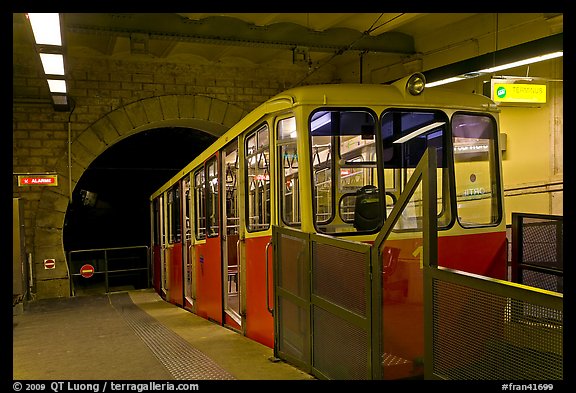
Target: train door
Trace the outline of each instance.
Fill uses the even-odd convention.
[[[166,249],[166,260],[165,264],[168,270],[167,279],[167,300],[175,305],[183,306],[182,271],[183,273],[182,262],[182,226],[181,203],[181,183],[177,182],[167,192],[166,214],[167,222],[168,245]]]
[[[264,124],[255,130],[247,134],[245,141],[245,158],[244,162],[245,190],[245,212],[246,216],[245,253],[246,268],[245,273],[246,286],[245,303],[246,316],[245,321],[245,334],[250,338],[270,347],[274,346],[273,289],[273,283],[271,258],[267,255],[271,238],[271,220],[270,135],[268,124]]]
[[[224,324],[240,331],[242,325],[241,314],[241,302],[240,279],[242,271],[240,261],[240,240],[239,189],[239,158],[238,143],[236,139],[222,150],[221,160],[222,166],[221,170],[222,208],[222,214],[223,232],[221,236],[222,240],[222,249],[223,271],[222,280],[224,292]]]
[[[159,212],[161,233],[160,236],[161,240],[160,265],[160,295],[167,301],[168,283],[168,266],[167,259],[168,239],[167,232],[168,234],[167,226],[168,226],[166,217],[165,213],[167,209],[166,210],[167,200],[166,193],[163,193],[159,198],[159,204],[160,208]]]
[[[197,255],[196,281],[197,285],[197,311],[199,315],[218,323],[222,324],[222,279],[220,216],[220,195],[218,154],[217,154],[206,161],[204,169],[205,185],[205,214],[206,234],[205,243],[196,247]]]
[[[162,207],[163,199],[161,195],[152,201],[151,208],[151,221],[152,225],[151,229],[152,237],[151,236],[152,244],[152,261],[153,265],[152,270],[152,284],[157,293],[161,294],[162,273],[161,273],[163,265],[163,226]]]
[[[194,302],[194,312],[198,315],[204,318],[208,318],[207,310],[204,299],[207,288],[205,290],[204,275],[204,258],[206,246],[206,192],[205,169],[203,164],[199,169],[195,170],[193,175],[194,177],[193,183],[194,189],[193,196],[194,238],[191,250],[191,256],[193,259],[193,282],[195,283],[193,291],[195,295]]]
[[[183,243],[182,256],[184,272],[183,284],[184,288],[184,308],[185,308],[194,312],[195,305],[194,302],[195,297],[194,274],[194,262],[192,244],[192,234],[191,229],[192,225],[191,221],[192,203],[192,197],[191,180],[189,175],[182,180],[182,189],[183,235]]]

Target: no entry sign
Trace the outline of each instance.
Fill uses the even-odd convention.
[[[48,270],[50,269],[54,269],[55,267],[55,259],[45,259],[44,262],[44,268]]]
[[[88,264],[84,264],[80,269],[80,273],[82,277],[87,278],[89,278],[93,276],[94,272],[94,268],[92,265]]]

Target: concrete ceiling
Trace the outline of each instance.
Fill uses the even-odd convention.
[[[183,62],[195,64],[250,65],[261,67],[275,67],[306,63],[311,70],[329,64],[344,73],[346,68],[357,67],[359,55],[369,55],[372,63],[381,69],[388,66],[419,61],[428,54],[433,54],[458,42],[474,42],[480,52],[480,40],[493,42],[494,27],[518,35],[516,42],[508,40],[507,45],[514,45],[557,32],[559,25],[562,30],[562,14],[535,13],[531,14],[424,13],[65,13],[63,17],[63,30],[67,56],[92,56],[123,60],[166,62]],[[36,55],[32,33],[24,14],[13,14],[13,33],[14,53]],[[435,67],[450,63],[450,58],[443,54],[435,62]],[[533,29],[534,24],[546,26],[544,30]],[[522,33],[522,29],[533,31],[536,36]],[[42,66],[36,61],[40,73]]]

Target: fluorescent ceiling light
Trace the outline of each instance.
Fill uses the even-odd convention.
[[[43,45],[53,45],[62,46],[60,23],[59,13],[29,13],[27,14],[31,24],[36,44]]]
[[[435,128],[439,127],[445,124],[445,122],[436,122],[431,124],[430,124],[414,131],[400,138],[393,142],[394,143],[403,143],[420,135],[423,133]]]
[[[551,53],[505,64],[475,71],[432,82],[426,83],[425,86],[429,88],[454,82],[461,81],[459,80],[474,78],[479,76],[522,66],[539,62],[556,58],[563,56],[563,51],[557,51]]]
[[[497,72],[503,70],[517,67],[534,63],[551,59],[563,56],[563,50],[558,52],[550,53],[548,54],[531,58],[494,67],[477,71],[480,73],[488,73]]]
[[[463,77],[453,77],[449,78],[425,84],[426,87],[432,87],[450,83],[465,79],[467,79]]]
[[[51,93],[67,93],[66,82],[65,80],[61,80],[47,79],[49,87]]]
[[[54,54],[40,53],[40,59],[41,59],[45,74],[50,75],[64,75],[64,60],[63,55],[59,54]]]

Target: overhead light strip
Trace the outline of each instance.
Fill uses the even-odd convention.
[[[426,87],[428,88],[455,82],[461,80],[475,78],[479,76],[508,69],[514,68],[522,66],[556,58],[563,56],[563,51],[559,51],[544,55],[530,58],[502,65],[471,72],[469,73],[440,80],[434,82],[426,83]]]
[[[27,13],[26,16],[30,23],[32,30],[36,46],[47,81],[53,104],[56,110],[68,110],[67,87],[65,77],[64,53],[60,19],[60,14],[56,13]]]
[[[511,47],[488,53],[433,69],[423,72],[427,79],[426,88],[442,85],[459,81],[466,79],[470,79],[504,70],[518,67],[552,59],[558,58],[563,56],[563,33],[553,35],[531,41]]]
[[[60,18],[58,13],[28,13],[28,18],[31,24],[36,44],[41,45],[49,45],[62,46],[61,30],[60,25]]]

